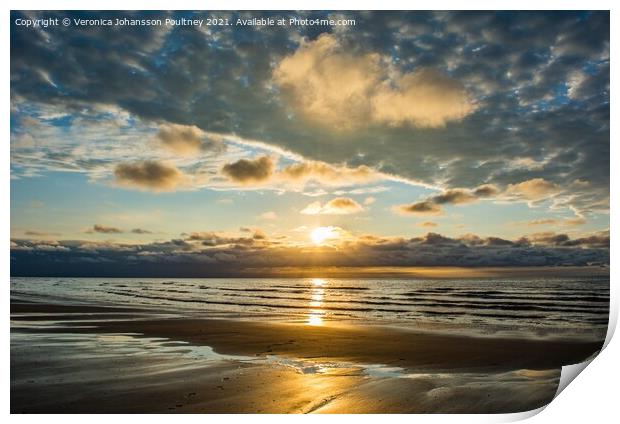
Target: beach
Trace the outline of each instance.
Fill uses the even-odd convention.
[[[356,413],[498,413],[531,410],[547,404],[554,396],[559,380],[561,366],[583,361],[601,349],[603,340],[467,336],[425,331],[416,331],[394,326],[329,322],[317,325],[295,322],[277,322],[254,319],[210,318],[208,314],[185,316],[170,311],[147,308],[97,306],[13,300],[11,304],[11,412],[18,413]]]

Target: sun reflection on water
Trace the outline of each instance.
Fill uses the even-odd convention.
[[[324,286],[328,283],[325,279],[315,278],[311,280],[312,287],[311,294],[311,299],[309,305],[312,309],[311,309],[309,314],[307,323],[308,325],[319,326],[323,325],[323,318],[326,312],[322,309],[325,290]]]
[[[313,286],[323,286],[327,284],[326,280],[318,278],[313,278],[312,281]]]

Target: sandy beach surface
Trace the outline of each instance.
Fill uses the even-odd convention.
[[[186,317],[166,312],[113,307],[45,304],[21,301],[11,303],[11,412],[16,413],[317,413],[477,413],[518,412],[543,406],[553,398],[558,384],[561,366],[586,360],[600,349],[603,341],[482,337],[410,331],[391,327],[329,323],[318,325],[210,318],[198,316]]]

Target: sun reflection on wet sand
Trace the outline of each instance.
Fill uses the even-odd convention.
[[[313,309],[310,314],[308,320],[308,325],[319,326],[323,325],[322,315],[314,315],[322,313],[319,311],[314,311]]]
[[[325,290],[323,287],[328,283],[325,279],[315,278],[311,280],[312,287],[311,298],[309,305],[312,309],[311,309],[309,314],[307,323],[308,325],[319,326],[323,325],[323,318],[326,312],[322,309],[323,299],[325,294]]]

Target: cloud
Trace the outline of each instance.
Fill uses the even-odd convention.
[[[563,233],[547,232],[533,233],[525,238],[535,244],[540,244],[548,246],[580,247],[601,248],[609,248],[610,242],[610,236],[609,231],[602,231],[589,235],[573,239],[567,234]]]
[[[542,232],[540,233],[536,233],[532,234],[527,237],[530,241],[534,243],[538,243],[548,245],[561,245],[571,239],[567,234],[557,234],[553,232]]]
[[[365,198],[363,203],[365,204],[363,205],[370,205],[375,203],[376,202],[376,198],[372,196],[369,196]]]
[[[560,187],[553,183],[542,178],[536,178],[529,180],[514,184],[508,185],[506,193],[510,195],[514,195],[523,198],[527,200],[536,201],[548,198],[556,194],[560,191]]]
[[[55,252],[70,252],[70,249],[64,246],[56,244],[47,243],[39,243],[31,247],[29,246],[20,247],[22,246],[17,246],[14,248],[18,251],[27,251],[46,252],[50,253]]]
[[[211,248],[231,245],[248,246],[262,246],[267,238],[266,234],[260,229],[250,229],[242,228],[241,232],[246,233],[248,232],[253,233],[248,237],[240,237],[228,235],[219,232],[211,231],[193,232],[185,237],[185,239],[178,242],[177,245],[182,247],[184,251],[199,250],[205,248]]]
[[[477,197],[480,198],[492,197],[500,193],[500,192],[499,188],[492,184],[484,184],[474,189],[472,194]]]
[[[495,197],[505,199],[537,201],[556,195],[560,190],[559,186],[541,178],[537,178],[519,183],[509,185],[503,193],[497,186],[490,184],[485,184],[472,189],[464,189],[460,188],[448,189],[439,194],[431,196],[424,200],[408,205],[400,205],[393,209],[398,213],[405,214],[441,214],[444,210],[440,207],[447,204],[458,205],[473,203],[485,198]],[[580,225],[585,223],[585,219],[579,215],[577,218],[571,220],[567,219],[563,222],[566,225]],[[531,222],[530,225],[540,225],[554,223],[558,222],[543,221],[541,222]],[[578,213],[573,207],[574,213]]]
[[[369,167],[362,165],[352,168],[345,165],[336,166],[328,164],[324,162],[312,161],[306,161],[286,166],[277,173],[276,179],[286,184],[294,184],[303,185],[311,181],[330,186],[342,186],[372,182],[386,177]]]
[[[135,228],[130,231],[130,232],[134,234],[142,234],[140,235],[147,234],[152,234],[152,231],[147,230],[145,229],[139,228]]]
[[[578,225],[582,225],[586,223],[586,219],[583,217],[579,217],[569,219],[565,219],[563,224],[576,226]]]
[[[608,214],[610,117],[609,11],[512,12],[381,12],[341,12],[342,17],[357,19],[356,31],[332,31],[316,27],[287,27],[266,31],[253,28],[219,32],[216,44],[201,29],[187,28],[183,32],[150,28],[112,32],[74,28],[70,31],[24,32],[15,26],[15,18],[32,17],[41,13],[12,11],[11,16],[11,126],[11,172],[14,177],[29,177],[49,171],[83,172],[94,182],[112,176],[116,164],[128,158],[141,161],[167,159],[148,147],[162,123],[195,126],[230,146],[233,140],[244,140],[247,150],[227,159],[232,162],[244,155],[256,154],[254,140],[276,151],[290,152],[301,160],[322,162],[333,166],[368,167],[378,173],[446,189],[492,184],[502,188],[540,177],[563,188],[553,199],[553,208],[576,207],[581,213]],[[203,156],[183,157],[185,172],[220,172],[221,161],[207,165]],[[90,12],[89,16],[163,17],[180,17],[180,12]],[[430,108],[429,117],[411,95],[434,99],[434,92],[446,93],[447,107]],[[401,111],[385,107],[377,117],[377,96],[409,106]],[[77,12],[48,12],[47,17],[83,17]],[[300,12],[301,17],[327,17],[331,12]],[[247,49],[244,42],[251,38],[259,48]],[[589,187],[566,184],[577,180],[589,183]],[[476,108],[461,119],[457,116],[470,107]],[[445,126],[428,128],[423,125],[438,124],[443,119]],[[505,201],[525,200],[516,194]],[[470,101],[462,105],[463,92]],[[51,60],[62,53],[63,61]],[[170,51],[171,44],[184,46]]]
[[[310,215],[314,215],[321,214],[323,210],[323,206],[321,202],[320,201],[316,201],[309,204],[303,209],[299,212],[302,214]]]
[[[558,220],[556,219],[551,218],[547,219],[538,219],[529,221],[525,223],[525,224],[529,226],[550,225],[558,224]]]
[[[65,240],[55,242],[17,239],[11,239],[11,275],[122,276],[251,276],[256,277],[268,275],[271,269],[281,267],[301,270],[305,267],[346,267],[359,268],[362,275],[366,267],[433,267],[450,266],[473,267],[563,267],[568,266],[591,267],[589,273],[609,266],[609,232],[599,232],[572,239],[568,234],[544,233],[535,234],[515,240],[509,240],[499,237],[483,237],[473,234],[453,238],[432,232],[419,237],[382,237],[368,234],[357,237],[337,227],[330,227],[339,236],[322,245],[286,243],[259,230],[246,231],[240,236],[213,231],[194,232],[178,239],[138,244]],[[562,268],[557,268],[554,273],[561,272]]]
[[[586,223],[586,218],[577,216],[579,217],[571,218],[559,219],[553,218],[537,219],[519,223],[524,225],[531,226],[543,226],[547,225],[568,226],[575,226],[582,225]]]
[[[591,248],[609,248],[610,244],[610,236],[608,232],[601,232],[592,236],[583,237],[573,240],[568,240],[564,242],[564,246],[583,246]]]
[[[24,235],[28,236],[39,237],[56,237],[61,235],[60,233],[31,230],[24,231]]]
[[[310,120],[341,129],[349,129],[373,123],[392,125],[408,124],[424,128],[443,127],[447,122],[461,120],[476,108],[461,84],[433,69],[425,68],[410,73],[392,72],[382,63],[385,59],[379,54],[374,52],[359,54],[353,53],[332,34],[323,34],[313,41],[305,41],[295,53],[284,58],[274,71],[274,80],[281,87],[290,103]]]
[[[233,182],[250,186],[254,185],[261,186],[270,185],[274,187],[283,187],[296,188],[303,187],[310,183],[316,183],[322,185],[339,187],[367,183],[389,177],[363,165],[351,168],[345,165],[331,165],[324,162],[312,161],[303,161],[285,166],[277,170],[277,160],[269,156],[260,156],[252,159],[242,159],[223,165],[221,173]]]
[[[498,195],[500,192],[499,188],[491,184],[485,184],[470,190],[457,188],[452,189],[448,189],[441,193],[440,194],[429,197],[428,200],[438,205],[451,204],[457,205],[477,202],[480,199]]]
[[[471,190],[458,188],[446,190],[439,194],[431,196],[424,200],[407,205],[402,205],[398,206],[394,209],[397,213],[419,215],[430,214],[435,215],[443,213],[442,205],[450,204],[457,205],[472,203],[476,202],[481,198],[486,198],[497,194],[501,191],[494,185],[486,184]]]
[[[99,224],[95,224],[92,228],[87,231],[88,232],[92,233],[113,234],[118,234],[123,233],[123,230],[119,229],[119,228],[101,225]]]
[[[372,98],[372,120],[393,125],[400,125],[408,123],[421,128],[435,128],[442,127],[452,121],[460,121],[474,111],[476,107],[462,84],[442,74],[436,70],[427,68],[408,74],[403,74],[390,81],[385,81]]]
[[[595,98],[600,95],[609,93],[609,67],[603,67],[593,74],[588,74],[580,70],[574,72],[569,75],[567,83],[568,88],[567,93],[568,97],[580,101],[586,101]]]
[[[186,182],[187,177],[174,165],[161,162],[147,160],[139,162],[122,163],[116,166],[114,173],[116,179],[116,183],[122,186],[132,188],[137,188],[143,190],[148,190],[157,192],[162,191],[170,191],[175,189]]]
[[[166,148],[178,154],[191,156],[199,154],[207,150],[212,150],[221,149],[222,145],[220,141],[206,141],[206,133],[195,125],[164,124],[159,127],[159,131],[155,137],[156,141]]]
[[[380,82],[379,77],[380,67],[378,54],[368,54],[357,56],[342,53],[340,44],[334,36],[325,33],[316,40],[302,44],[297,51],[280,62],[274,72],[274,80],[281,87],[289,101],[309,119],[336,127],[347,128],[362,122],[371,115],[370,94]]]
[[[409,215],[438,215],[444,213],[441,207],[431,201],[426,200],[417,202],[407,205],[401,205],[396,207],[395,211],[402,214]]]
[[[255,240],[267,240],[268,238],[267,234],[262,230],[260,229],[254,229],[252,233],[252,238]]]
[[[438,205],[449,204],[462,204],[471,203],[477,201],[478,197],[476,195],[469,191],[461,189],[450,189],[440,194],[432,197],[429,200]]]
[[[580,94],[581,88],[584,84],[587,79],[587,75],[581,71],[575,71],[569,75],[567,83],[568,87],[567,93],[568,97],[574,99],[578,99],[581,97]]]
[[[339,197],[322,204],[318,201],[312,203],[307,206],[299,213],[309,215],[341,215],[354,214],[363,211],[363,207],[353,199],[344,197]]]
[[[418,226],[424,228],[434,228],[438,226],[438,224],[434,222],[428,221],[424,221],[426,222],[419,223]]]
[[[222,169],[222,173],[234,182],[244,184],[257,184],[265,182],[271,178],[275,168],[275,162],[270,156],[262,156],[256,159],[241,159],[233,163],[225,164]]]
[[[485,245],[492,246],[512,246],[516,244],[512,241],[497,237],[487,237],[485,241]]]

